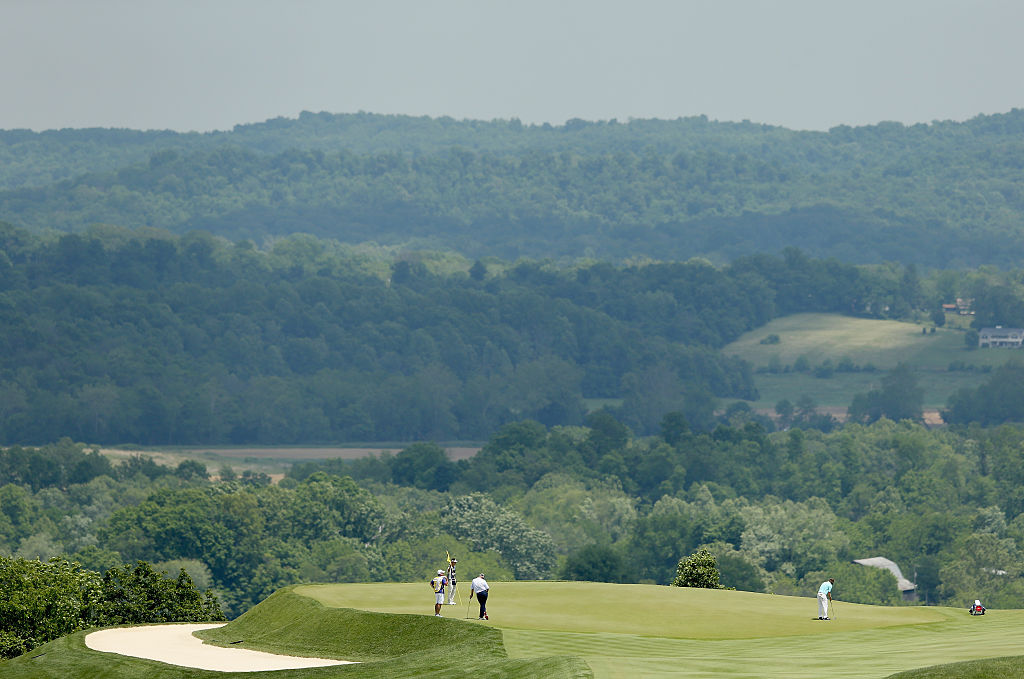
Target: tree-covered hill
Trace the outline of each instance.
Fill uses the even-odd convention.
[[[1005,114],[907,127],[894,123],[817,132],[799,132],[748,123],[719,123],[700,118],[591,123],[575,120],[558,127],[521,125],[516,121],[464,121],[396,116],[310,114],[206,134],[116,130],[6,131],[0,139],[0,219],[34,230],[80,231],[94,223],[160,227],[180,234],[198,228],[233,239],[263,240],[303,231],[348,242],[427,243],[473,256],[589,256],[620,261],[635,255],[670,260],[702,255],[717,261],[798,245],[812,255],[860,263],[895,261],[947,268],[1014,264],[1024,255],[1020,226],[1024,204],[1021,130],[1024,110]]]
[[[928,302],[912,269],[862,268],[807,257],[799,251],[741,259],[721,269],[702,262],[560,267],[542,262],[449,264],[443,273],[416,258],[367,260],[361,251],[306,236],[281,240],[265,251],[195,232],[182,236],[106,228],[45,240],[9,226],[0,231],[0,441],[36,444],[64,436],[104,443],[184,444],[483,439],[503,423],[528,416],[549,425],[581,423],[588,398],[621,401],[622,416],[637,432],[653,431],[664,412],[682,409],[698,426],[708,423],[716,397],[754,398],[751,366],[718,350],[727,343],[776,316],[801,311],[911,314]]]

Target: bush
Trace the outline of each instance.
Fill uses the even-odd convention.
[[[676,576],[672,583],[673,586],[715,589],[724,589],[719,583],[719,573],[714,555],[706,548],[701,547],[697,552],[680,560],[677,566]]]
[[[155,571],[147,562],[139,561],[134,565],[127,564],[121,567],[108,570],[103,576],[101,588],[101,623],[107,625],[170,622],[200,622],[224,619],[216,597],[209,591],[204,595],[197,590],[187,572],[182,567],[176,579],[171,579]]]
[[[55,558],[46,563],[35,560],[0,557],[0,645],[5,657],[13,657],[43,643],[99,623],[100,580],[98,574],[82,569],[78,564]]]
[[[43,643],[88,627],[147,622],[198,622],[223,619],[217,600],[211,593],[199,594],[186,572],[182,570],[177,579],[166,578],[144,562],[111,569],[101,578],[98,573],[84,569],[77,563],[56,557],[45,563],[35,560],[0,557],[0,657],[15,657]]]

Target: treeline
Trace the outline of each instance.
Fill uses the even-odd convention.
[[[15,657],[46,642],[85,628],[146,623],[182,622],[203,622],[224,620],[218,601],[211,592],[199,593],[186,570],[180,570],[174,578],[155,571],[144,561],[110,568],[101,573],[82,568],[80,564],[56,557],[45,562],[0,556],[0,659]]]
[[[721,262],[796,245],[813,255],[858,263],[900,262],[949,268],[991,264],[1013,266],[1023,254],[1018,227],[1024,202],[1019,132],[1024,125],[1024,111],[911,127],[894,124],[799,133],[761,125],[717,123],[701,119],[589,123],[575,120],[559,127],[387,116],[311,114],[204,135],[105,130],[0,133],[0,180],[10,188],[0,193],[0,218],[34,230],[80,231],[97,222],[133,227],[158,227],[181,233],[200,228],[232,239],[263,240],[303,232],[350,242],[406,243],[418,239],[471,256],[532,257],[588,255],[615,261],[637,256],[676,259],[705,256]]]
[[[622,399],[615,414],[638,433],[654,432],[663,413],[679,409],[697,426],[710,426],[716,397],[755,398],[751,366],[717,351],[721,346],[776,315],[804,311],[912,315],[934,295],[911,268],[863,268],[809,258],[798,250],[741,259],[721,269],[699,261],[615,267],[607,264],[560,267],[542,262],[452,264],[438,274],[416,256],[368,263],[363,256],[305,236],[282,240],[268,250],[221,241],[199,231],[182,237],[105,229],[43,240],[11,227],[3,228],[0,279],[0,441],[37,445],[64,436],[100,443],[132,442],[142,444],[290,443],[348,440],[481,440],[506,422],[529,417],[547,425],[581,424],[589,399]]]
[[[295,119],[279,118],[206,133],[100,128],[50,130],[39,132],[22,129],[0,131],[0,188],[23,188],[44,185],[91,172],[104,172],[142,162],[157,152],[170,150],[182,153],[211,150],[228,146],[271,155],[293,150],[352,153],[357,155],[398,154],[411,157],[447,153],[454,148],[506,155],[573,152],[588,155],[625,152],[694,152],[710,148],[729,155],[747,154],[781,158],[808,171],[832,171],[852,159],[863,165],[893,164],[893,152],[920,144],[962,152],[965,148],[980,148],[1024,130],[1024,116],[1016,109],[1005,114],[982,115],[963,123],[941,121],[909,127],[891,122],[861,127],[838,126],[826,133],[795,131],[758,123],[713,121],[702,115],[672,120],[644,119],[593,121],[573,119],[560,126],[522,124],[518,119],[482,121],[366,113],[340,114],[303,112]]]
[[[1024,430],[1018,426],[938,430],[882,419],[870,425],[849,425],[830,433],[796,429],[771,434],[742,412],[709,432],[693,431],[679,412],[665,417],[658,436],[638,437],[608,413],[593,413],[584,427],[547,427],[532,421],[513,422],[499,429],[474,459],[452,463],[434,443],[415,444],[392,456],[297,465],[281,483],[210,480],[205,474],[114,477],[103,475],[66,487],[6,483],[0,487],[0,512],[5,518],[0,551],[26,558],[62,555],[98,572],[141,558],[160,571],[186,569],[198,585],[211,586],[229,614],[238,614],[281,586],[297,582],[418,581],[430,576],[448,550],[471,570],[485,570],[494,580],[560,578],[668,584],[681,557],[707,546],[719,562],[723,585],[747,590],[806,595],[829,573],[841,583],[843,600],[895,604],[901,599],[890,574],[851,564],[853,559],[884,555],[899,564],[924,602],[957,605],[979,597],[993,607],[1019,607],[1024,601],[1024,481],[1021,477]]]

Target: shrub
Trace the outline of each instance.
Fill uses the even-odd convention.
[[[216,598],[211,593],[199,594],[184,569],[175,580],[156,572],[145,562],[109,569],[102,579],[98,573],[82,568],[79,563],[56,557],[45,563],[35,560],[0,557],[0,657],[15,657],[43,643],[88,627],[145,622],[197,622],[224,619]]]
[[[724,588],[719,583],[719,573],[714,555],[706,548],[702,547],[696,552],[680,560],[677,566],[676,576],[672,583],[673,586],[718,589]]]

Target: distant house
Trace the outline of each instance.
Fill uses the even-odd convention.
[[[904,601],[917,601],[916,584],[911,582],[904,577],[898,565],[892,561],[884,557],[876,557],[854,560],[853,562],[865,566],[879,568],[890,571],[897,578],[897,587],[901,593],[902,597]]]
[[[1024,329],[1020,328],[1004,328],[1001,326],[986,328],[982,328],[979,333],[979,348],[996,347],[1021,348],[1024,343]]]
[[[963,315],[975,315],[975,312],[972,307],[974,300],[973,298],[956,298],[955,303],[945,303],[940,306],[945,313]]]

